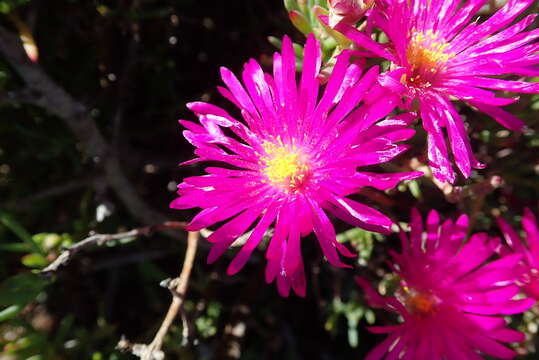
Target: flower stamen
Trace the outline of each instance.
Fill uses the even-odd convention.
[[[433,75],[444,69],[447,62],[456,55],[454,52],[448,52],[447,50],[450,45],[443,39],[439,39],[439,34],[430,30],[424,33],[412,30],[411,40],[406,53],[407,59],[412,68],[412,72],[407,80],[415,85],[424,84],[422,85],[430,84]]]
[[[262,146],[267,154],[261,158],[264,168],[263,172],[271,184],[281,188],[286,191],[298,191],[306,182],[310,175],[309,165],[307,165],[305,156],[295,147],[289,148],[281,144],[276,144],[269,142],[264,142]]]
[[[431,30],[429,30],[425,33],[419,32],[415,32],[411,39],[411,41],[407,51],[407,57],[409,62],[416,67],[425,66],[434,69],[444,65],[447,61],[456,55],[455,53],[448,53],[446,51],[450,44],[438,39],[439,35]]]
[[[419,316],[423,316],[430,315],[435,312],[440,301],[437,297],[432,294],[424,292],[419,292],[413,289],[411,289],[406,286],[402,289],[404,293],[404,303],[411,313],[415,314]]]

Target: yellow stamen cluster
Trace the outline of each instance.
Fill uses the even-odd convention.
[[[277,144],[270,142],[264,142],[262,145],[266,153],[261,159],[264,169],[264,173],[271,183],[280,187],[287,191],[292,190],[296,190],[304,181],[308,174],[308,167],[303,156],[296,147],[289,148],[285,146],[280,142]]]
[[[409,311],[417,315],[422,316],[431,314],[436,311],[437,306],[439,303],[439,299],[430,293],[418,292],[412,289],[406,287],[402,290],[404,290],[405,303]]]
[[[424,33],[412,31],[412,37],[407,52],[407,58],[409,63],[416,69],[422,68],[431,72],[435,72],[444,66],[446,62],[457,54],[453,53],[449,53],[446,51],[449,46],[450,45],[443,40],[439,40],[439,34],[430,30]]]

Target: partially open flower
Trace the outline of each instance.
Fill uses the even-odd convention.
[[[341,21],[351,25],[355,25],[363,16],[368,9],[374,4],[374,0],[329,0],[328,4],[329,8],[329,23],[330,27],[334,27]]]

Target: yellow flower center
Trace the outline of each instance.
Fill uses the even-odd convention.
[[[409,311],[414,314],[419,316],[423,316],[430,315],[435,312],[440,301],[437,297],[432,294],[423,292],[419,292],[414,290],[407,287],[403,287],[404,295],[404,302]]]
[[[286,191],[297,191],[306,181],[310,174],[309,168],[306,162],[305,156],[295,147],[290,148],[280,144],[279,145],[269,142],[264,142],[262,146],[267,154],[261,158],[264,169],[263,171],[267,178],[272,184],[280,187]]]
[[[431,76],[435,74],[442,69],[449,60],[457,54],[446,51],[450,44],[446,43],[444,39],[439,39],[439,34],[430,30],[424,33],[412,31],[412,37],[406,53],[408,62],[411,65],[413,73],[407,81],[416,85],[420,83],[424,85],[430,86],[429,81]]]

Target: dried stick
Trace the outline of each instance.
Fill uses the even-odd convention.
[[[130,351],[133,355],[137,356],[142,360],[160,360],[164,359],[164,354],[161,349],[164,338],[177,315],[181,311],[184,301],[192,268],[194,263],[199,237],[199,232],[189,232],[187,239],[187,248],[181,272],[179,278],[166,282],[173,295],[173,299],[166,315],[152,342],[148,345],[144,344],[132,344],[123,337],[117,345],[117,348]]]
[[[100,246],[110,241],[131,237],[144,236],[149,236],[157,231],[176,229],[184,229],[187,223],[170,221],[162,224],[138,228],[125,232],[113,234],[94,234],[72,245],[66,249],[50,264],[42,270],[42,274],[50,274],[56,272],[60,266],[67,264],[72,259],[74,255],[82,249],[91,245],[95,245]]]
[[[179,279],[173,295],[172,302],[159,330],[148,347],[149,349],[146,355],[141,357],[142,360],[153,360],[153,351],[160,351],[162,344],[164,338],[177,314],[182,306],[184,301],[189,279],[195,258],[199,236],[199,232],[188,232],[188,243],[185,258]]]
[[[99,163],[103,166],[108,184],[113,189],[132,216],[144,224],[152,224],[161,223],[167,220],[165,216],[148,206],[139,195],[122,170],[122,164],[111,149],[110,145],[101,133],[90,113],[89,108],[73,97],[62,87],[46,74],[44,70],[40,65],[29,60],[18,37],[0,25],[0,52],[3,57],[21,77],[27,85],[15,99],[10,98],[6,100],[0,99],[0,103],[18,100],[38,106],[57,116],[63,120],[83,146],[85,155]]]

